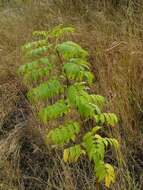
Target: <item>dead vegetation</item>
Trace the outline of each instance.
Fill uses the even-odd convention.
[[[0,14],[0,106],[0,190],[51,190],[76,190],[80,189],[87,190],[95,190],[95,181],[94,176],[88,162],[85,159],[73,166],[67,166],[62,162],[60,152],[55,153],[43,144],[42,131],[32,112],[26,99],[26,92],[16,75],[17,67],[21,64],[20,55],[20,46],[31,38],[31,31],[39,29],[48,29],[52,26],[62,23],[67,24],[73,24],[77,30],[77,34],[73,36],[74,40],[84,47],[90,49],[92,66],[95,75],[96,81],[95,91],[100,94],[108,98],[111,111],[115,112],[120,118],[119,127],[109,132],[117,137],[121,143],[122,153],[119,157],[124,162],[121,166],[117,168],[117,179],[116,184],[110,189],[117,190],[141,190],[143,187],[143,132],[142,128],[143,122],[143,51],[142,53],[143,43],[142,39],[143,35],[143,26],[142,1],[130,1],[130,4],[124,5],[116,0],[117,4],[112,6],[110,2],[105,4],[106,1],[97,1],[97,4],[92,1],[76,1],[69,0],[59,4],[47,1],[45,6],[44,2],[39,4],[34,2],[27,5],[26,3],[11,3],[1,7]]]

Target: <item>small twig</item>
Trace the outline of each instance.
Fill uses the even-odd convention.
[[[117,47],[121,45],[122,44],[128,45],[127,44],[127,43],[123,41],[121,42],[120,42],[105,50],[105,52],[108,52]]]
[[[39,183],[43,183],[47,185],[48,185],[48,183],[44,181],[40,178],[41,179],[31,176],[25,176],[24,174],[23,178],[26,179],[31,179],[41,182]]]

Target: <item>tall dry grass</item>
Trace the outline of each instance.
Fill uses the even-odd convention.
[[[123,1],[115,0],[105,1],[82,0],[76,1],[72,0],[66,1],[65,0],[59,1],[53,1],[9,1],[5,5],[4,0],[0,12],[0,69],[1,89],[7,89],[6,95],[9,93],[7,86],[13,83],[19,87],[16,76],[16,70],[20,63],[20,46],[27,41],[31,39],[31,31],[42,29],[46,30],[60,23],[67,24],[72,24],[77,29],[77,33],[73,36],[74,40],[90,51],[90,60],[92,64],[92,68],[95,75],[96,81],[94,90],[98,94],[104,95],[108,100],[108,108],[119,116],[119,124],[117,128],[107,131],[115,136],[119,139],[121,146],[121,154],[117,157],[124,162],[116,168],[117,172],[117,178],[116,182],[111,189],[116,190],[141,190],[143,187],[142,180],[143,182],[143,129],[142,131],[143,120],[143,54],[142,50],[143,46],[143,15],[142,11],[143,7],[143,2],[130,0]],[[1,166],[0,179],[1,179],[0,186],[1,190],[20,189],[32,190],[32,187],[37,190],[44,189],[60,189],[73,190],[79,188],[94,190],[95,186],[94,176],[89,168],[89,163],[83,160],[80,164],[70,168],[64,165],[59,158],[60,152],[56,158],[49,153],[41,141],[40,133],[37,133],[36,128],[38,124],[34,117],[30,115],[28,118],[28,129],[24,136],[18,132],[19,136],[13,137],[22,153],[16,154],[20,164],[24,158],[27,164],[23,165],[17,165],[15,169],[12,162],[6,159]],[[9,96],[5,99],[1,99],[2,105],[6,105],[2,111],[4,115],[9,115],[11,104],[7,103],[10,97],[10,102],[16,102],[14,94],[13,98]],[[33,154],[34,150],[39,151],[36,155],[34,162],[30,162],[33,170],[34,167],[34,173],[30,174],[29,179],[25,178],[25,172],[32,171],[28,168],[29,160]],[[43,171],[44,177],[38,176],[38,166],[41,173]],[[22,89],[18,87],[13,91],[17,94]],[[51,161],[55,159],[50,168],[49,165],[48,157]],[[43,160],[40,166],[35,164],[36,160],[39,164],[39,159]],[[49,178],[46,177],[47,174],[44,168],[45,166],[48,171]],[[12,181],[10,174],[13,171],[14,176]],[[53,179],[57,173],[57,180]],[[5,150],[10,149],[6,145]],[[14,152],[18,150],[15,147]],[[1,142],[5,142],[3,138]],[[43,181],[39,182],[42,178]]]

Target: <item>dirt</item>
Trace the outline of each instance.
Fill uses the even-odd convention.
[[[3,114],[4,116],[1,123],[0,134],[0,144],[1,148],[5,149],[3,153],[3,157],[0,158],[4,160],[4,161],[8,160],[12,164],[13,170],[18,170],[20,175],[19,177],[20,183],[19,182],[20,189],[30,189],[28,190],[35,189],[44,189],[44,187],[45,183],[42,181],[47,181],[48,173],[48,172],[45,166],[45,160],[47,160],[47,156],[42,152],[39,148],[37,149],[39,141],[38,139],[37,144],[36,146],[34,143],[34,138],[31,138],[30,130],[28,128],[28,122],[30,114],[30,109],[25,96],[26,92],[22,89],[17,88],[15,92],[14,93],[10,92],[10,83],[9,85],[6,89],[8,90],[3,90],[1,98],[1,103],[4,107],[7,103],[7,110],[3,110]],[[9,109],[8,107],[8,103],[7,102],[10,97],[11,93],[12,95],[16,95],[12,98],[17,97],[13,100],[13,104],[9,104],[11,105],[13,109]],[[17,146],[19,146],[19,153],[15,156],[18,158],[14,159],[14,155],[16,151]],[[12,146],[12,142],[15,137],[15,141],[13,147]],[[5,93],[9,94],[6,99],[3,97],[7,95]],[[14,160],[19,164],[17,165]],[[18,87],[18,84],[14,85]],[[11,176],[6,176],[9,177]]]

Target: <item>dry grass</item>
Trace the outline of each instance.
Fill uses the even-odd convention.
[[[9,7],[2,8],[0,12],[0,82],[1,86],[0,90],[1,96],[0,102],[1,108],[0,112],[1,122],[1,127],[5,123],[4,131],[5,137],[0,136],[0,154],[1,152],[0,163],[1,168],[0,177],[0,189],[5,190],[34,190],[32,189],[41,190],[64,190],[76,190],[80,189],[91,190],[95,190],[95,179],[89,164],[85,159],[75,165],[69,167],[63,164],[60,158],[60,152],[54,153],[45,146],[42,140],[42,135],[38,129],[40,128],[38,123],[32,114],[23,95],[23,90],[16,77],[16,70],[20,63],[20,46],[31,38],[31,31],[39,29],[47,29],[59,23],[69,24],[73,24],[78,31],[74,36],[74,40],[89,50],[91,54],[90,59],[92,63],[92,68],[96,78],[95,91],[97,94],[101,94],[108,98],[110,111],[116,112],[120,119],[119,126],[111,131],[107,131],[119,139],[121,146],[121,154],[119,158],[123,160],[123,165],[117,168],[117,180],[115,184],[111,189],[116,190],[141,190],[143,187],[143,129],[142,131],[143,120],[143,51],[142,53],[143,43],[142,39],[143,35],[143,15],[141,11],[143,6],[141,1],[130,1],[129,7],[122,6],[118,3],[111,6],[111,1],[97,1],[96,5],[93,1],[73,1],[69,0],[59,4],[51,4],[45,6],[41,2],[39,6],[36,3],[27,5],[13,4]],[[28,129],[22,127],[26,125]]]

